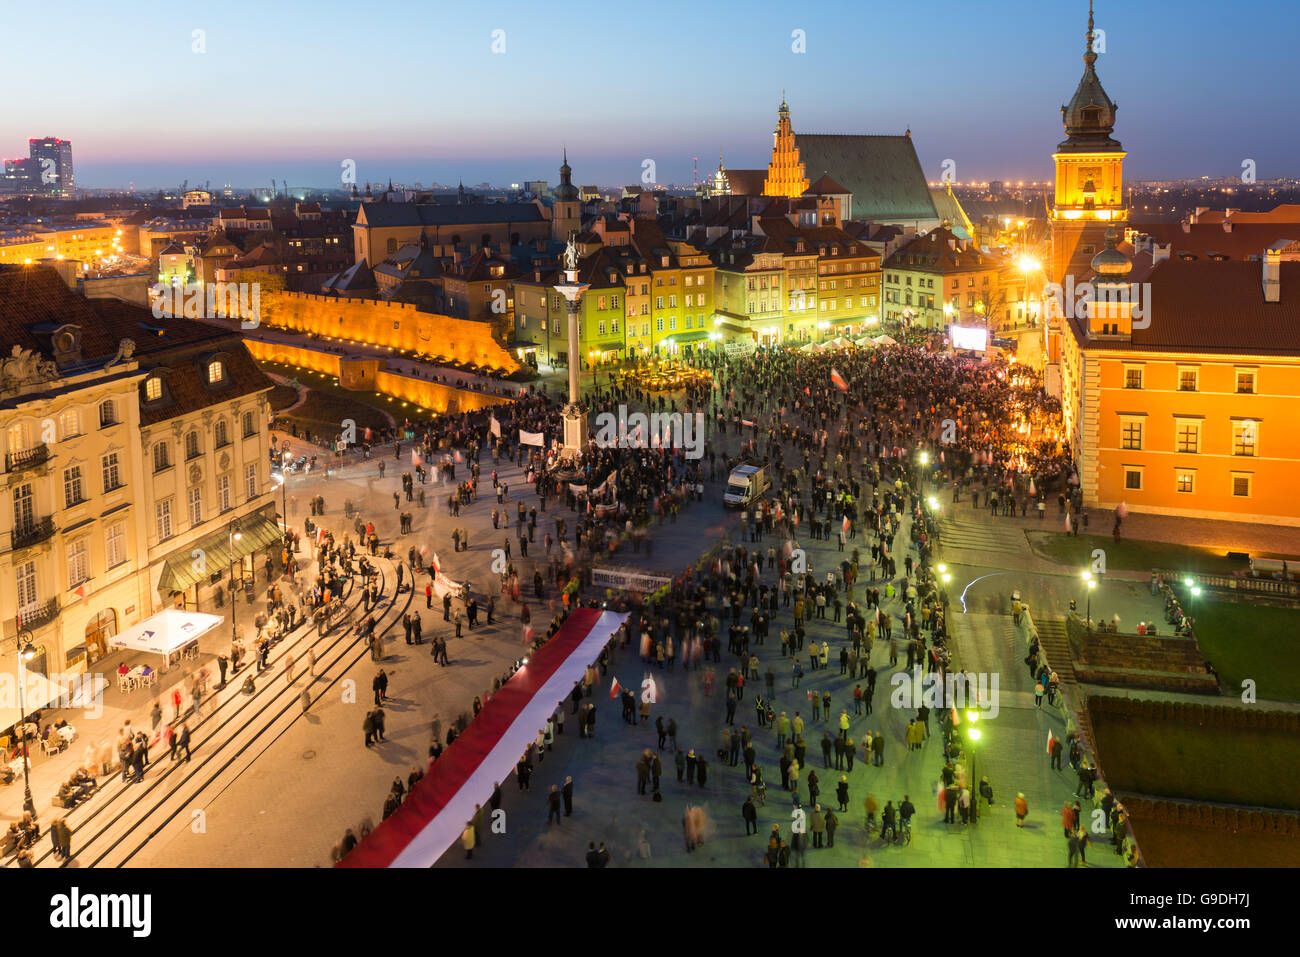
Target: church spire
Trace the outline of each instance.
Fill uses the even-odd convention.
[[[1092,0],[1090,0],[1089,5],[1088,27],[1086,35],[1086,51],[1083,58],[1089,69],[1093,69],[1098,55],[1094,51],[1094,44],[1095,36],[1093,6]]]

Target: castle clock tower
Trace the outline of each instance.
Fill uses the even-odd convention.
[[[1055,200],[1051,215],[1052,259],[1049,280],[1061,284],[1067,274],[1079,280],[1090,271],[1092,258],[1104,248],[1106,231],[1112,226],[1121,231],[1128,214],[1123,197],[1122,166],[1126,154],[1119,142],[1112,138],[1117,108],[1105,92],[1097,75],[1093,12],[1090,0],[1084,73],[1069,104],[1061,106],[1062,118],[1067,137],[1055,151]]]

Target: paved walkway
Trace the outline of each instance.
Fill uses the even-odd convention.
[[[749,791],[742,771],[718,760],[725,700],[716,688],[712,697],[704,696],[702,671],[654,671],[660,695],[648,726],[628,726],[620,720],[618,703],[607,700],[612,675],[603,678],[595,700],[599,714],[595,740],[581,740],[570,730],[535,771],[530,792],[521,794],[513,778],[503,783],[506,835],[488,835],[470,863],[456,847],[443,856],[439,866],[527,866],[582,865],[588,841],[607,842],[615,866],[762,866],[767,834],[776,823],[788,841],[794,805],[781,791],[775,732],[757,728],[753,692],[765,693],[761,681],[748,686],[735,719],[755,732],[757,759],[768,781],[768,801],[759,811],[759,837],[745,837],[740,808]],[[1045,746],[1048,729],[1063,737],[1065,723],[1058,713],[1035,708],[1026,672],[1004,616],[955,616],[954,631],[957,659],[965,669],[1000,673],[999,714],[988,723],[975,762],[975,777],[990,776],[997,800],[977,825],[944,824],[937,808],[937,785],[942,762],[942,743],[932,737],[920,752],[904,751],[902,736],[913,709],[893,706],[887,645],[877,641],[871,657],[880,674],[872,715],[852,716],[850,734],[858,743],[867,729],[887,734],[884,766],[875,769],[855,759],[853,772],[825,770],[820,749],[821,736],[832,724],[807,721],[808,767],[819,775],[822,807],[835,807],[835,787],[842,773],[849,777],[850,797],[833,849],[808,850],[804,863],[819,866],[1064,866],[1067,856],[1058,813],[1076,783],[1072,771],[1050,771]],[[852,680],[839,674],[838,650],[846,644],[846,630],[828,618],[810,623],[808,640],[832,640],[831,667],[826,671],[807,669],[800,689],[791,689],[789,661],[779,662],[779,628],[790,626],[790,611],[782,608],[766,647],[756,646],[760,675],[771,665],[777,676],[774,708],[810,718],[809,691],[831,690],[835,717],[842,706],[852,711]],[[678,720],[680,746],[706,756],[710,770],[706,788],[677,782],[671,754],[664,752],[663,803],[636,794],[634,765],[642,749],[657,747],[652,719],[660,713]],[[882,803],[909,795],[917,809],[911,846],[886,845],[866,829],[863,800],[873,792]],[[575,816],[559,827],[546,827],[545,792],[571,775],[575,780]],[[703,847],[687,853],[680,820],[687,804],[702,804],[711,825]],[[633,648],[622,650],[611,668],[622,684],[637,687],[646,672]],[[840,557],[833,542],[803,542],[815,567],[827,568]],[[1011,805],[1017,791],[1024,791],[1031,806],[1029,827],[1016,829]],[[1089,857],[1095,865],[1118,866],[1120,859],[1099,843]],[[737,659],[725,653],[717,668],[720,680]],[[651,850],[647,860],[637,850],[643,830]]]

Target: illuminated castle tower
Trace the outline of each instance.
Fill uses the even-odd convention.
[[[800,160],[790,120],[790,111],[783,94],[783,100],[778,112],[778,124],[774,131],[774,145],[766,179],[764,183],[763,196],[800,197],[810,186],[803,164]]]
[[[1086,51],[1083,57],[1085,70],[1072,99],[1060,109],[1067,137],[1053,155],[1055,166],[1055,203],[1051,214],[1052,258],[1049,280],[1062,284],[1067,274],[1080,278],[1087,274],[1093,257],[1104,247],[1105,234],[1109,226],[1121,227],[1127,215],[1123,200],[1122,165],[1126,155],[1120,143],[1112,138],[1117,107],[1106,94],[1095,71],[1093,6],[1090,1]]]

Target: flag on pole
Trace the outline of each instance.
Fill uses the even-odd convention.
[[[616,677],[614,677],[611,686],[609,697],[610,700],[614,700],[619,694],[621,689],[621,685]]]
[[[831,380],[834,385],[842,391],[847,392],[848,390],[848,384],[842,376],[836,369],[832,368],[830,374]]]
[[[851,527],[850,519],[846,514],[843,519],[842,527],[844,534],[847,535]]]
[[[741,425],[749,427],[756,427],[756,422],[751,420],[741,419]]]
[[[1047,753],[1051,755],[1056,740],[1052,731],[1049,729],[1047,740]]]
[[[411,463],[413,468],[418,467],[423,464],[423,460],[414,447],[411,452]]]

